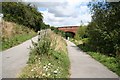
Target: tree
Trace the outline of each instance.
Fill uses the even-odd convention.
[[[120,36],[119,38],[120,32],[120,14],[119,16],[120,12],[120,2],[116,3],[112,2],[113,3],[109,2],[93,2],[95,3],[90,3],[89,6],[91,10],[92,15],[93,14],[92,18],[92,22],[89,24],[88,29],[88,34],[90,39],[91,45],[93,45],[95,49],[101,52],[107,53],[110,54],[116,55],[115,53],[117,52],[118,55],[120,52]]]
[[[30,6],[30,4],[26,5],[19,2],[18,3],[16,2],[4,2],[6,3],[2,3],[2,6],[4,17],[5,20],[14,22],[20,24],[24,25],[35,30],[36,31],[40,30],[43,26],[42,25],[44,24],[42,18],[43,20],[43,17],[41,13],[37,11],[37,8],[35,7]]]
[[[87,26],[83,26],[81,25],[78,29],[76,35],[75,34],[75,39],[79,40],[80,39],[86,38],[87,36],[86,32],[87,28]]]

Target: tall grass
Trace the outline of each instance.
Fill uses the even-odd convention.
[[[68,78],[69,76],[69,66],[70,64],[69,59],[67,54],[66,45],[65,41],[61,37],[50,31],[47,35],[42,38],[38,43],[34,43],[33,41],[34,48],[32,48],[30,54],[28,62],[28,66],[25,67],[19,77],[22,78]],[[58,42],[59,41],[61,42]]]
[[[114,57],[106,56],[106,55],[95,52],[88,52],[88,54],[92,56],[92,57],[106,66],[108,67],[106,68],[108,68],[120,76],[120,63],[118,59]]]
[[[1,50],[5,50],[12,47],[17,45],[31,38],[37,34],[32,30],[24,26],[9,22],[9,23],[10,25],[7,24],[8,22],[5,22],[5,26],[3,26],[1,39],[2,41],[1,45],[2,49],[1,47],[0,52]],[[13,29],[9,30],[10,26],[12,28]]]

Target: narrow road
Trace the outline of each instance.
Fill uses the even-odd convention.
[[[17,46],[11,48],[2,52],[2,78],[16,78],[18,74],[22,69],[24,66],[25,68],[28,58],[29,58],[30,46],[32,46],[32,44],[31,39],[29,40],[28,40],[21,44]],[[37,36],[33,38],[32,39],[34,42],[37,42],[38,38],[38,36]]]
[[[70,60],[71,64],[71,68],[70,71],[71,75],[70,78],[118,78],[118,76],[116,74],[109,70],[104,66],[100,63],[92,58],[87,54],[86,53],[81,51],[75,44],[67,40],[66,40],[68,47],[67,45]],[[112,79],[115,80],[117,79]]]

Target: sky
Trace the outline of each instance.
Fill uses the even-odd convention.
[[[42,13],[43,17],[44,17],[43,20],[46,24],[48,24],[52,26],[58,27],[65,26],[77,26],[82,25],[80,24],[87,25],[91,20],[91,16],[90,11],[87,5],[90,0],[49,0],[51,1],[47,0],[41,1],[40,0],[35,2],[35,0],[31,0],[32,4],[35,4],[33,5],[37,6],[38,11]],[[27,2],[29,0],[23,0]]]

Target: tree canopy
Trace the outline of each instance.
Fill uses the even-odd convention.
[[[87,28],[87,26],[85,26],[81,25],[81,27],[80,25],[75,36],[75,39],[79,40],[80,39],[86,38],[87,36],[86,32]]]
[[[4,16],[4,20],[10,21],[20,24],[24,25],[35,30],[35,31],[39,31],[38,30],[48,27],[43,23],[43,18],[42,13],[38,12],[36,7],[30,6],[30,4],[26,5],[22,3],[18,2],[19,3],[15,2],[4,2],[6,3],[2,3],[2,9]]]
[[[88,33],[90,40],[91,44],[93,45],[95,49],[101,52],[104,52],[109,54],[114,53],[115,53],[119,54],[120,52],[120,2],[114,3],[116,2],[94,2],[93,4],[93,2],[88,5],[90,7],[91,11],[92,15],[93,14],[92,18],[92,22],[89,24],[88,29]]]

